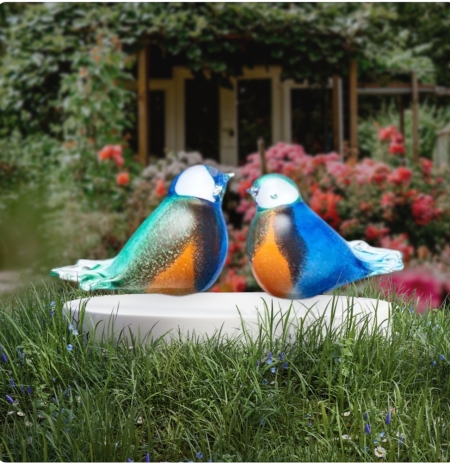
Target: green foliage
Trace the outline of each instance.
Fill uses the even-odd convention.
[[[29,5],[7,28],[3,42],[6,46],[5,54],[1,57],[0,78],[0,104],[3,109],[1,125],[7,133],[14,127],[25,133],[48,130],[53,124],[61,122],[61,113],[57,102],[61,76],[71,70],[78,54],[94,46],[100,31],[107,30],[124,44],[126,53],[133,53],[145,43],[156,43],[168,54],[185,61],[190,70],[196,74],[205,73],[225,85],[229,77],[239,75],[243,66],[251,65],[255,55],[283,64],[284,77],[323,83],[334,73],[346,75],[349,58],[362,53],[370,37],[369,33],[381,7],[355,4],[303,3],[284,4],[274,3],[157,3],[117,3],[113,4],[51,3]]]
[[[36,266],[44,268],[65,259],[69,262],[87,253],[106,259],[125,239],[127,226],[123,211],[129,192],[126,186],[118,186],[116,176],[120,170],[129,170],[133,175],[139,168],[131,158],[131,150],[126,149],[122,158],[122,145],[126,146],[126,131],[132,122],[126,118],[126,107],[133,102],[133,93],[120,87],[120,82],[129,77],[125,69],[132,62],[123,52],[117,37],[105,31],[99,31],[94,45],[75,51],[72,56],[72,71],[63,75],[59,92],[55,97],[62,117],[61,126],[53,126],[53,136],[37,134],[22,138],[17,131],[1,140],[0,159],[0,206],[5,211],[0,217],[0,229],[2,236],[2,245],[0,251],[0,265],[18,267]],[[120,153],[119,159],[101,162],[96,153],[107,144],[117,146]]]
[[[102,162],[97,157],[97,152],[107,145],[119,145],[127,143],[123,137],[127,129],[132,127],[133,121],[126,110],[134,100],[135,94],[123,88],[119,82],[132,78],[125,70],[132,63],[122,51],[122,46],[116,36],[112,36],[107,30],[99,30],[96,43],[93,47],[73,53],[72,72],[64,76],[61,83],[60,97],[64,120],[62,127],[65,153],[68,165],[90,207],[95,210],[117,211],[122,209],[125,198],[125,189],[115,184],[115,176],[118,171],[112,162]],[[126,164],[123,170],[131,166],[137,172],[137,167],[131,159],[131,150],[126,150]]]
[[[239,75],[243,66],[253,65],[254,60],[278,62],[283,65],[283,78],[324,83],[333,74],[346,75],[350,58],[358,58],[360,76],[377,80],[382,73],[403,73],[415,68],[425,82],[433,81],[434,71],[439,84],[448,82],[449,64],[449,43],[448,4],[421,4],[269,3],[128,3],[111,4],[67,3],[30,4],[22,8],[12,8],[5,3],[0,6],[1,18],[5,29],[0,38],[4,49],[0,69],[0,98],[2,131],[9,134],[14,127],[23,134],[50,130],[53,124],[61,124],[61,109],[57,103],[61,76],[71,70],[77,54],[93,47],[100,31],[106,30],[124,44],[126,54],[131,54],[145,44],[156,44],[166,53],[185,63],[194,74],[207,74],[224,85],[229,85],[229,77]]]
[[[273,335],[272,318],[269,305],[266,321],[261,323],[261,333],[253,340],[241,336],[231,340],[218,333],[207,339],[197,338],[143,341],[123,332],[116,341],[113,336],[82,332],[83,313],[77,333],[62,310],[63,302],[85,295],[78,291],[57,285],[47,288],[31,289],[0,304],[0,345],[7,362],[0,360],[0,457],[3,461],[142,461],[148,451],[152,461],[208,460],[219,461],[377,461],[373,450],[380,444],[387,452],[386,461],[446,461],[450,434],[449,345],[450,319],[446,311],[432,312],[419,317],[404,307],[406,302],[395,298],[388,336],[380,326],[373,329],[364,321],[357,328],[350,318],[339,327],[330,329],[321,318],[310,325],[301,323],[294,338]],[[19,402],[14,405],[7,402],[6,395]],[[370,423],[370,436],[365,431],[366,423]],[[390,411],[390,424],[385,422]],[[203,458],[195,457],[201,451]]]
[[[60,144],[51,137],[45,135],[33,136],[23,139],[16,131],[12,136],[6,139],[0,139],[0,267],[18,268],[30,265],[34,260],[41,261],[45,256],[45,251],[38,243],[43,243],[45,234],[42,223],[47,207],[47,198],[51,197],[55,188],[59,188],[65,182],[56,182],[60,170],[59,163],[61,148]]]
[[[445,2],[435,2],[431,3],[393,3],[397,16],[391,25],[393,33],[398,35],[405,29],[410,31],[407,38],[406,45],[408,48],[415,49],[415,56],[428,57],[432,61],[435,68],[436,76],[436,81],[438,85],[449,86],[450,76],[450,4]]]

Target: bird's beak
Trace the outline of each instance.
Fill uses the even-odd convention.
[[[254,186],[252,186],[252,187],[246,190],[246,192],[250,194],[253,198],[257,198],[256,197],[258,193],[258,188]]]

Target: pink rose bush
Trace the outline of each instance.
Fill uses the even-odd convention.
[[[391,155],[401,155],[401,156],[405,155],[404,138],[403,136],[394,125],[392,125],[387,127],[379,129],[378,135],[378,139],[382,142],[389,142],[389,146],[388,150]]]

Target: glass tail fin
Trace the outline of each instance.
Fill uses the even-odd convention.
[[[373,276],[380,275],[402,270],[404,267],[402,260],[402,254],[400,251],[383,248],[373,247],[366,243],[360,240],[356,241],[347,242],[356,257],[365,264],[368,270],[368,276]]]

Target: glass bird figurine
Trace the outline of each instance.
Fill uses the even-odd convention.
[[[224,266],[228,249],[228,238],[226,225],[222,211],[222,200],[228,181],[234,174],[225,174],[210,166],[204,165],[196,165],[185,170],[174,179],[166,197],[160,205],[138,228],[115,258],[101,261],[89,260],[79,260],[76,265],[52,269],[50,274],[65,280],[76,281],[83,290],[122,290],[135,293],[158,293],[174,295],[185,295],[208,290],[215,282]]]
[[[371,276],[394,272],[403,269],[402,254],[398,251],[373,247],[362,241],[346,241],[312,210],[305,204],[295,183],[285,176],[277,174],[268,174],[257,179],[248,191],[252,196],[257,205],[257,212],[251,224],[247,244],[247,251],[254,276],[261,287],[267,292],[277,297],[293,299],[310,298],[343,285]]]

